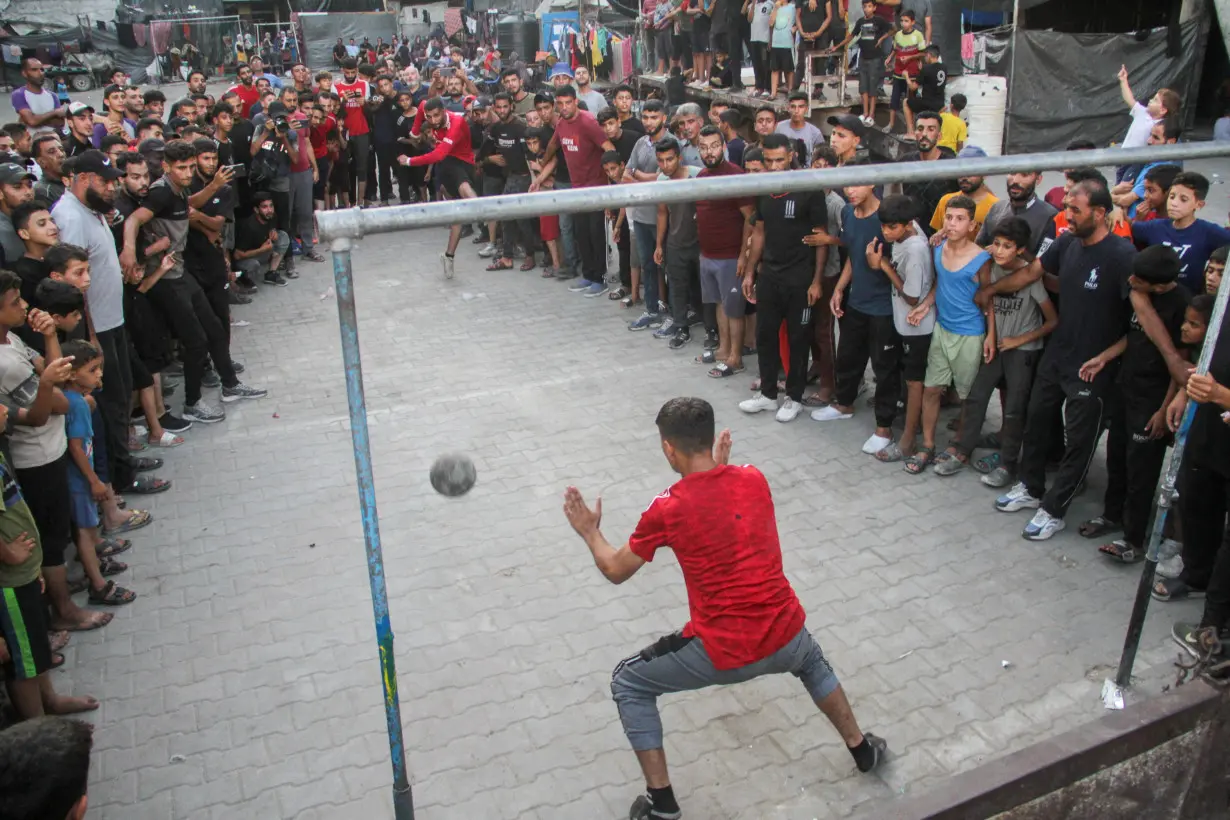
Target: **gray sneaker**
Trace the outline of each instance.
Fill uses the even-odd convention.
[[[259,399],[265,397],[268,391],[264,389],[256,388],[239,382],[231,387],[223,387],[221,393],[221,402],[228,403],[245,399]]]
[[[215,388],[221,386],[221,381],[219,376],[216,371],[211,368],[204,372],[201,382],[202,387],[209,388]]]
[[[989,487],[998,489],[1010,486],[1013,481],[1013,476],[1011,472],[1004,467],[1000,466],[995,468],[989,473],[981,477],[981,483]]]
[[[226,418],[225,412],[221,408],[209,404],[202,399],[195,404],[185,407],[182,418],[188,421],[210,424],[221,422]]]
[[[660,339],[671,339],[675,335],[673,318],[667,316],[663,321],[661,327],[653,333],[653,338]]]

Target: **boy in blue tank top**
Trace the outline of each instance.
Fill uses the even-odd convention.
[[[962,401],[969,395],[981,364],[994,358],[996,349],[993,313],[978,306],[973,299],[980,287],[990,282],[991,257],[970,239],[977,205],[971,198],[958,194],[946,203],[943,228],[946,238],[934,251],[935,285],[928,298],[936,305],[937,319],[929,351],[924,386],[922,427],[923,445],[905,464],[906,472],[920,475],[932,461],[942,462],[954,457],[947,452],[935,458],[935,435],[942,395],[952,383]]]

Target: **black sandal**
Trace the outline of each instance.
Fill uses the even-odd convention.
[[[89,603],[110,606],[116,606],[125,605],[132,602],[136,597],[135,593],[117,585],[109,580],[101,590],[90,589],[88,596]]]
[[[108,577],[126,572],[129,568],[127,564],[110,557],[100,557],[99,562],[99,566],[100,574],[104,577]]]
[[[1123,528],[1121,523],[1100,515],[1084,522],[1079,526],[1078,531],[1082,537],[1091,539],[1100,537],[1115,532],[1119,531]]]
[[[1205,595],[1206,591],[1202,589],[1196,589],[1180,578],[1159,578],[1154,585],[1151,594],[1155,600],[1166,602],[1201,597]]]

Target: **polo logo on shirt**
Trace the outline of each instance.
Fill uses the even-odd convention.
[[[1084,284],[1084,287],[1089,290],[1097,290],[1099,282],[1099,268],[1095,267],[1090,272],[1088,278]]]
[[[786,200],[784,216],[785,219],[795,219],[795,214],[796,204],[794,200]]]

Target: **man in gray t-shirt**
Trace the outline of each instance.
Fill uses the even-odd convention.
[[[694,201],[658,205],[657,238],[654,261],[665,266],[670,298],[670,317],[654,334],[655,338],[670,338],[670,349],[680,349],[690,341],[689,312],[700,313],[699,262],[699,242],[696,223],[696,209]],[[657,160],[660,170],[659,183],[694,178],[700,172],[697,167],[682,164],[679,144],[672,143],[657,151]]]

